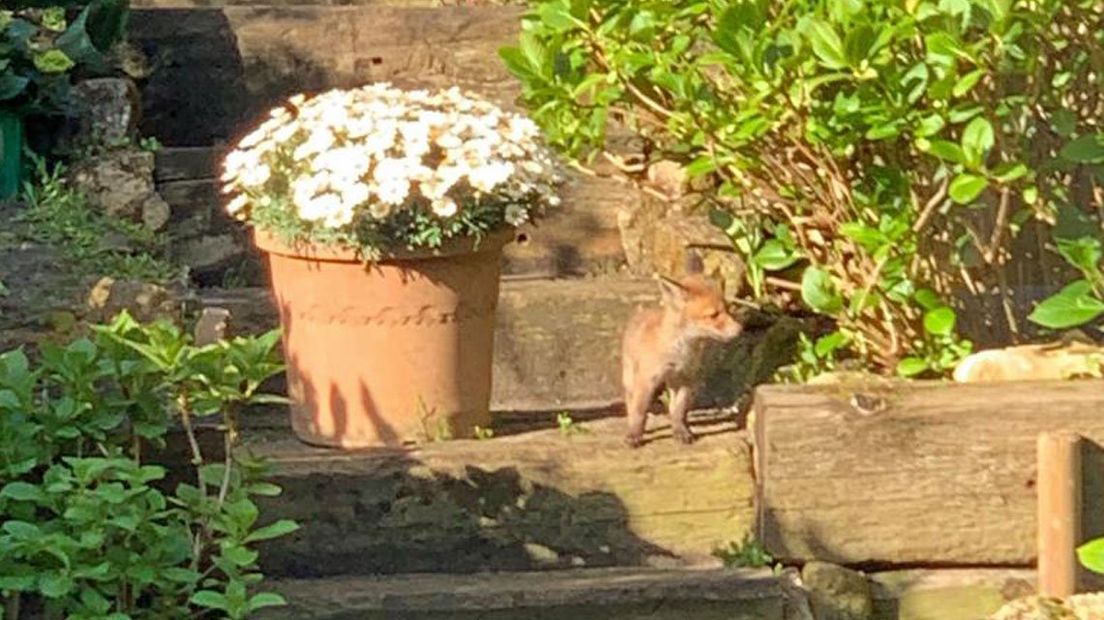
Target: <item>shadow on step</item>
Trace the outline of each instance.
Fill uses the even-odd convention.
[[[635,536],[628,526],[628,510],[615,494],[603,492],[586,492],[576,495],[531,481],[515,467],[485,468],[466,464],[454,473],[430,467],[407,455],[393,455],[382,458],[360,458],[354,468],[349,461],[317,461],[313,473],[280,476],[284,494],[263,506],[263,514],[300,521],[301,529],[290,537],[272,543],[262,551],[263,570],[270,575],[288,577],[317,577],[341,574],[381,574],[431,572],[466,573],[480,571],[552,569],[579,566],[639,566],[673,554]]]

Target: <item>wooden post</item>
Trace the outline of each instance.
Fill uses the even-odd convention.
[[[1078,587],[1080,569],[1075,550],[1081,539],[1082,470],[1082,451],[1081,436],[1074,433],[1043,433],[1038,436],[1037,453],[1038,569],[1039,593],[1044,596],[1063,598],[1076,594]]]

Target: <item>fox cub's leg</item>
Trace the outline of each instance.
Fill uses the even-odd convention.
[[[674,438],[685,445],[694,442],[694,436],[687,424],[688,412],[692,405],[694,397],[694,391],[690,386],[682,385],[674,388],[669,407],[669,413]]]
[[[648,409],[655,393],[659,386],[658,381],[654,380],[646,380],[642,381],[640,376],[635,384],[626,386],[626,393],[625,398],[627,413],[628,432],[625,441],[629,447],[636,448],[643,444],[643,437],[646,427]]]

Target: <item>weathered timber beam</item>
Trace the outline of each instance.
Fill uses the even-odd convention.
[[[1104,440],[1104,381],[1090,381],[954,385],[941,383],[880,381],[824,386],[769,386],[758,389],[754,406],[755,459],[757,474],[757,527],[764,544],[775,557],[789,561],[820,559],[848,565],[1030,566],[1036,559],[1036,437],[1043,431],[1071,431],[1098,443]],[[1104,490],[1104,477],[1093,471],[1100,458],[1086,454],[1085,522],[1098,529]]]

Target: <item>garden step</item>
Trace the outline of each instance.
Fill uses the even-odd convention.
[[[754,514],[750,450],[731,414],[701,412],[690,421],[700,440],[690,447],[674,442],[665,417],[652,418],[646,445],[635,451],[623,446],[624,422],[619,416],[490,439],[432,442],[415,449],[338,451],[306,446],[286,431],[246,430],[243,450],[266,459],[272,467],[271,479],[283,488],[281,496],[263,499],[264,520],[294,519],[302,526],[296,533],[264,544],[261,567],[270,575],[301,578],[348,574],[465,573],[492,570],[549,570],[581,567],[648,566],[663,568],[718,565],[714,552],[742,539],[750,530]]]
[[[524,242],[509,245],[502,268],[508,274],[563,276],[608,273],[618,270],[625,260],[616,218],[617,207],[634,197],[621,183],[609,180],[582,180],[575,177],[562,191],[563,205],[536,226],[525,226],[521,232]],[[158,190],[172,208],[172,229],[190,235],[200,232],[207,235],[225,234],[240,228],[240,224],[220,214],[221,198],[215,178],[219,148],[167,148],[159,152],[157,159]]]
[[[505,279],[502,284],[497,317],[492,408],[499,411],[605,408],[621,401],[620,360],[620,335],[627,318],[637,304],[656,302],[658,292],[654,282],[613,278],[567,280],[525,280]],[[276,310],[267,289],[202,290],[201,304],[228,308],[232,314],[232,328],[241,333],[254,333],[278,326]]]
[[[289,607],[267,611],[258,616],[261,620],[631,620],[784,620],[785,600],[781,585],[768,571],[615,569],[467,575],[415,575],[282,581],[272,584],[290,600]]]

